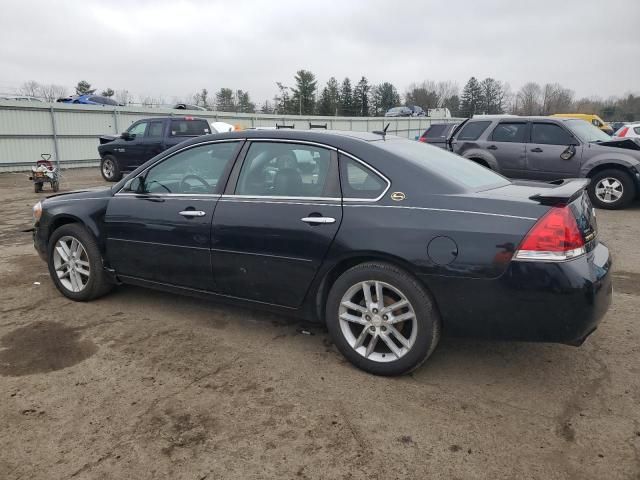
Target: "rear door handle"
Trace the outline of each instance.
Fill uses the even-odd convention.
[[[192,210],[186,210],[178,212],[180,213],[178,214],[185,217],[202,217],[206,215],[206,212],[202,211]]]
[[[487,147],[487,150],[496,150],[499,148],[494,145],[491,145]]]
[[[541,148],[537,147],[532,149],[531,148],[531,152],[539,153],[544,151]]]
[[[315,217],[305,217],[300,220],[302,221],[309,224],[330,224],[335,223],[336,219],[331,217],[323,217],[319,216]]]

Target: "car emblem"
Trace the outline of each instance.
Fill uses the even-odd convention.
[[[390,197],[391,197],[392,200],[397,201],[401,201],[405,199],[406,197],[404,193],[402,192],[393,192]]]

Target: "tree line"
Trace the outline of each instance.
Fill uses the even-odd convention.
[[[205,88],[184,98],[172,97],[172,104],[185,103],[223,112],[334,116],[382,116],[390,108],[403,105],[410,106],[417,105],[426,110],[434,108],[448,108],[453,117],[468,117],[479,114],[489,114],[548,115],[556,113],[596,113],[606,120],[632,121],[640,118],[640,95],[628,94],[623,97],[611,97],[605,100],[598,98],[575,98],[574,91],[557,83],[540,84],[529,81],[516,92],[512,91],[508,83],[489,77],[481,80],[473,76],[466,83],[461,92],[456,82],[427,80],[409,85],[402,96],[390,81],[372,85],[364,75],[355,83],[347,76],[340,82],[333,76],[321,87],[312,71],[302,69],[297,71],[291,84],[276,82],[277,90],[272,100],[267,100],[258,107],[247,90],[224,87],[212,94]],[[30,81],[24,83],[20,89],[20,94],[39,98],[52,103],[69,92],[63,86]],[[112,98],[122,105],[137,103],[146,106],[165,106],[169,103],[161,96],[141,95],[137,99],[127,90],[116,90],[106,88],[100,91],[100,95]],[[92,94],[98,90],[85,80],[80,80],[75,87],[75,95]]]

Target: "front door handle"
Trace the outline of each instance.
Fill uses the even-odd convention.
[[[202,217],[206,215],[206,212],[202,211],[192,210],[186,210],[178,212],[180,213],[178,214],[185,217]]]
[[[487,150],[496,150],[499,148],[494,145],[491,145],[487,147]]]
[[[335,223],[336,219],[331,217],[313,216],[315,217],[305,217],[300,220],[302,221],[309,224],[330,224]]]
[[[541,148],[537,147],[532,149],[531,148],[531,152],[540,153],[544,151]]]

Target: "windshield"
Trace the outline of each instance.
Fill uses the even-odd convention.
[[[398,139],[391,141],[380,142],[375,145],[419,165],[423,165],[428,171],[460,185],[464,188],[478,191],[510,184],[509,180],[493,171],[474,162],[440,148],[435,147],[419,142]]]
[[[564,121],[566,125],[578,138],[585,142],[611,141],[611,137],[602,131],[586,121],[578,119]]]

